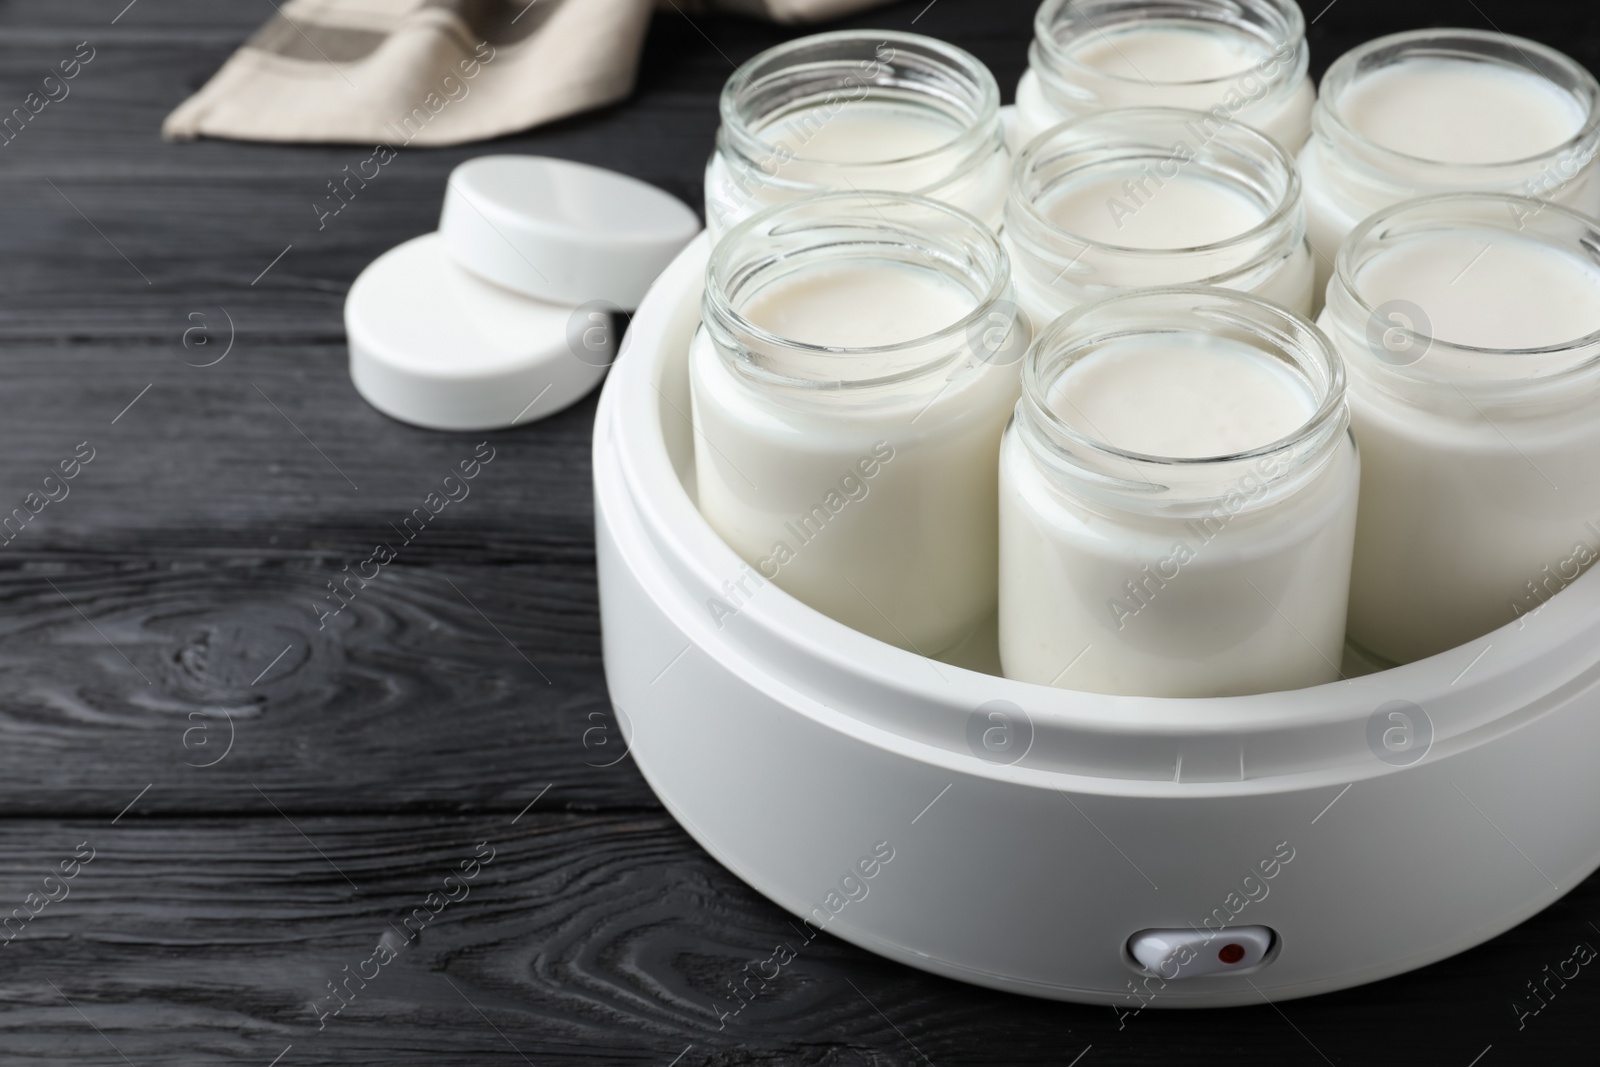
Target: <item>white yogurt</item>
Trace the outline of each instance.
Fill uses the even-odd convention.
[[[1432,232],[1427,239],[1399,242],[1363,263],[1355,275],[1358,294],[1375,307],[1400,299],[1418,305],[1427,316],[1433,337],[1451,344],[1510,350],[1562,346],[1600,329],[1600,278],[1592,258],[1520,234],[1466,230]]]
[[[1564,209],[1491,196],[1444,196],[1410,202],[1377,215],[1352,235],[1321,319],[1351,368],[1350,400],[1354,431],[1363,454],[1363,476],[1349,627],[1352,641],[1389,661],[1407,662],[1448,649],[1533,612],[1580,574],[1600,551],[1600,381],[1593,363],[1600,346],[1581,340],[1600,331],[1600,265],[1580,242],[1594,224]]]
[[[1528,40],[1468,30],[1425,30],[1379,38],[1345,54],[1327,72],[1314,119],[1315,134],[1299,156],[1307,209],[1307,236],[1318,255],[1316,288],[1320,302],[1341,243],[1364,218],[1386,206],[1429,193],[1478,190],[1518,194],[1594,212],[1600,209],[1600,183],[1595,180],[1593,160],[1600,132],[1594,126],[1600,87],[1582,67],[1563,55]]]
[[[1018,85],[1015,147],[1020,148],[1050,127],[1066,119],[1118,108],[1161,106],[1205,111],[1255,127],[1295,152],[1309,135],[1314,90],[1306,75],[1307,59],[1303,16],[1292,0],[1249,0],[1221,17],[1217,5],[1198,2],[1129,3],[1125,0],[1045,0],[1036,17],[1030,67]]]
[[[1120,450],[1154,456],[1187,459],[1227,456],[1256,449],[1290,435],[1315,412],[1306,383],[1283,364],[1252,347],[1230,339],[1197,333],[1165,335],[1138,334],[1109,342],[1069,367],[1044,398],[1051,411],[1076,431]]]
[[[1187,84],[1243,75],[1270,53],[1265,44],[1255,36],[1194,24],[1157,24],[1125,26],[1103,33],[1088,34],[1067,48],[1066,54],[1072,61],[1113,77],[1132,80]]]
[[[692,344],[690,364],[699,508],[710,524],[757,575],[840,622],[899,647],[934,656],[957,644],[994,610],[997,572],[996,487],[1000,434],[1018,395],[1017,355],[1028,339],[1023,325],[997,358],[982,359],[985,329],[1004,331],[1013,321],[1003,253],[979,223],[927,201],[840,194],[790,206],[730,231],[715,253],[707,281],[706,322]],[[906,228],[886,247],[884,228],[892,220]],[[965,261],[972,274],[953,273]]]
[[[1229,240],[1263,223],[1268,211],[1245,191],[1209,176],[1180,170],[1160,188],[1140,188],[1141,173],[1130,167],[1115,173],[1095,173],[1052,190],[1038,206],[1043,216],[1066,232],[1100,243],[1149,250],[1189,248]]]
[[[964,127],[947,114],[868,98],[846,108],[822,106],[802,108],[785,114],[761,127],[761,136],[772,143],[784,145],[796,157],[784,164],[783,175],[788,180],[821,182],[827,179],[825,165],[861,162],[906,160],[944,149],[963,134]]]
[[[1116,297],[1067,316],[1042,335],[1028,355],[1022,401],[1001,449],[1000,650],[1005,676],[1082,691],[1198,698],[1292,689],[1339,678],[1359,467],[1347,433],[1339,362],[1310,324],[1264,302],[1216,290],[1152,290]]]
[[[991,224],[999,223],[1010,162],[999,117],[999,92],[989,71],[968,52],[926,37],[882,31],[845,31],[800,38],[764,52],[740,67],[728,81],[720,103],[722,123],[706,173],[706,225],[714,237],[766,207],[834,190],[871,190],[916,193],[960,207]]]
[[[1482,164],[1529,158],[1551,151],[1581,132],[1587,120],[1583,109],[1573,96],[1545,78],[1517,67],[1454,59],[1420,58],[1373,69],[1353,82],[1338,103],[1340,116],[1353,131],[1389,150],[1443,163]]]
[[[1183,284],[1208,284],[1255,293],[1304,313],[1310,311],[1313,272],[1310,253],[1301,235],[1304,215],[1291,157],[1269,139],[1245,126],[1178,109],[1132,109],[1103,113],[1058,126],[1036,140],[1018,159],[1007,205],[1004,243],[1013,260],[1019,300],[1036,327],[1087,301],[1130,288]]]
[[[943,274],[917,266],[882,260],[863,259],[815,268],[794,274],[753,293],[740,310],[745,319],[762,330],[803,345],[855,349],[897,346],[945,329],[973,311],[977,300],[967,288]]]

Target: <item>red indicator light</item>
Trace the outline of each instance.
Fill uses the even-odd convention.
[[[1231,943],[1226,945],[1219,950],[1218,957],[1224,964],[1234,964],[1243,959],[1246,953],[1244,947],[1236,943]]]

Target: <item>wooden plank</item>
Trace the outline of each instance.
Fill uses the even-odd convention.
[[[0,1041],[8,1065],[119,1063],[149,1065],[223,1062],[287,1066],[360,1063],[505,1064],[737,1064],[1053,1064],[1191,1064],[1468,1063],[1490,1044],[1499,1063],[1561,1062],[1600,998],[1600,983],[1569,980],[1520,1031],[1510,1003],[1528,998],[1523,984],[1570,957],[1574,942],[1597,940],[1584,918],[1600,903],[1595,879],[1510,937],[1414,975],[1328,997],[1222,1012],[1126,1011],[1051,1003],[964,986],[883,961],[823,934],[807,942],[794,921],[712,862],[664,814],[566,815],[543,810],[559,801],[556,788],[529,811],[456,818],[268,816],[258,819],[172,821],[147,814],[144,798],[121,820],[0,822],[0,903],[10,910],[46,888],[42,877],[86,843],[94,858],[30,920],[0,952]],[[327,983],[345,981],[347,966],[369,978],[349,984],[340,1014]],[[863,906],[894,907],[892,881],[883,881]],[[447,884],[444,876],[493,851],[472,877]],[[756,971],[768,975],[737,998],[732,987]],[[780,968],[766,963],[780,944],[794,953]],[[369,964],[384,937],[396,958]]]
[[[597,622],[589,564],[550,553],[541,561],[489,568],[392,562],[369,585],[350,584],[347,605],[320,629],[317,608],[332,603],[326,584],[338,566],[242,554],[227,560],[36,561],[0,582],[6,608],[0,627],[0,812],[113,814],[148,784],[140,810],[213,815],[271,812],[257,785],[289,811],[353,812],[515,810],[548,784],[564,802],[590,808],[652,808],[656,801],[640,779],[613,766],[625,751],[600,675]]]
[[[372,149],[345,148],[314,168],[294,175],[218,176],[199,171],[161,178],[106,175],[19,174],[0,179],[0,229],[7,233],[9,255],[0,258],[0,290],[9,295],[0,310],[0,336],[66,341],[115,339],[176,344],[191,324],[187,315],[224,308],[245,337],[296,337],[342,344],[344,297],[356,275],[380,252],[436,228],[448,171],[457,158],[406,151],[380,169],[370,182],[346,178],[373,155]],[[658,168],[635,167],[638,176],[692,201],[698,194],[685,178]],[[327,186],[336,177],[349,182],[336,197]]]
[[[51,31],[67,35],[89,29],[109,33],[156,32],[169,39],[200,32],[226,32],[246,34],[265,19],[258,4],[219,4],[206,0],[98,0],[8,0],[0,41],[10,34]]]
[[[7,344],[0,392],[8,414],[0,433],[0,515],[8,515],[86,442],[94,457],[67,486],[66,498],[47,505],[0,549],[0,565],[38,553],[89,551],[148,559],[223,548],[253,556],[289,553],[336,557],[335,569],[400,523],[465,462],[478,474],[465,485],[466,499],[446,506],[428,537],[418,537],[405,562],[460,558],[472,561],[521,559],[553,549],[561,561],[591,558],[589,455],[594,396],[563,413],[513,430],[475,434],[426,431],[388,419],[363,403],[349,381],[343,345],[264,342],[241,332],[232,353],[212,367],[190,367],[179,358],[209,358],[225,341],[184,349],[178,320],[163,341],[140,344]]]

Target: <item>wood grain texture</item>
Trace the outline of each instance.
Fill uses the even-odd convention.
[[[590,584],[570,576],[584,569],[556,556],[546,563],[496,567],[491,575],[469,565],[390,565],[321,630],[310,605],[325,602],[327,567],[285,559],[240,558],[180,564],[141,560],[33,564],[5,582],[6,622],[0,632],[0,677],[7,679],[0,718],[8,772],[0,781],[0,811],[114,814],[148,783],[139,811],[214,815],[273,811],[254,787],[261,786],[284,810],[365,812],[517,810],[548,784],[567,806],[653,808],[652,794],[628,767],[607,768],[625,750],[598,676],[598,637]]]
[[[268,1063],[289,1045],[294,1064],[397,1063],[666,1064],[689,1047],[682,1064],[1064,1064],[1092,1045],[1082,1063],[1198,1064],[1466,1063],[1490,1044],[1502,1063],[1554,1062],[1581,1026],[1595,996],[1577,978],[1519,1032],[1506,1004],[1580,940],[1597,940],[1586,919],[1598,903],[1588,886],[1509,937],[1413,976],[1345,994],[1226,1012],[1118,1013],[986,992],[890,964],[823,934],[808,942],[790,920],[715,865],[662,813],[580,815],[546,810],[556,788],[526,813],[416,817],[295,814],[182,820],[142,815],[144,800],[124,819],[10,821],[0,832],[0,903],[21,903],[48,870],[87,841],[95,856],[0,952],[0,1041],[8,1064],[119,1063],[111,1043],[133,1064]],[[741,998],[730,988],[781,944],[795,956],[767,982],[752,981]],[[494,855],[471,879],[443,880],[484,849]],[[345,985],[341,1013],[327,983],[343,983],[352,971],[371,980]],[[397,957],[379,966],[366,963],[386,936]]]
[[[0,563],[51,550],[176,553],[205,549],[349,554],[398,524],[486,441],[495,457],[470,484],[471,495],[446,509],[408,556],[477,544],[476,562],[516,562],[537,542],[586,557],[592,553],[588,473],[593,397],[527,430],[473,435],[424,431],[388,419],[363,403],[350,382],[343,343],[265,342],[240,335],[231,354],[213,367],[184,365],[178,322],[167,340],[148,344],[4,342],[4,460],[0,464],[0,504],[7,513],[86,440],[96,456],[70,485],[70,496],[46,507],[22,534],[0,548]],[[161,531],[154,540],[140,540],[146,530]]]
[[[536,425],[493,435],[430,434],[386,419],[359,402],[346,373],[341,301],[356,272],[382,250],[433,227],[448,169],[485,150],[549,154],[621,169],[696,203],[720,87],[733,65],[798,31],[745,19],[654,16],[634,97],[623,104],[489,144],[402,152],[337,216],[317,221],[325,183],[371,147],[161,143],[159,121],[272,12],[269,4],[183,0],[11,0],[0,5],[0,114],[85,39],[96,59],[0,156],[0,515],[86,440],[96,456],[0,553],[0,1064],[460,1064],[1107,1064],[1538,1063],[1592,1058],[1587,1024],[1600,984],[1586,969],[1519,1026],[1511,1007],[1582,941],[1600,945],[1600,881],[1592,879],[1542,915],[1475,951],[1393,981],[1315,1000],[1221,1012],[1118,1014],[985,992],[883,961],[825,935],[805,943],[788,917],[716,864],[665,815],[619,744],[600,669],[589,480],[593,399]],[[1336,2],[1308,4],[1314,71],[1366,36],[1427,24],[1494,25],[1600,64],[1600,16],[1591,5]],[[1006,99],[1023,69],[1034,0],[909,0],[840,23],[926,31],[968,47],[993,68]],[[323,628],[314,605],[485,439],[495,460]],[[309,1007],[427,899],[486,840],[496,858],[325,1027]],[[796,956],[745,1005],[730,987],[783,942]],[[84,841],[96,851],[60,901],[44,878]]]

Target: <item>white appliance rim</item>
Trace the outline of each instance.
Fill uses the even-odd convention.
[[[1026,710],[1034,735],[1033,747],[1017,764],[986,764],[983,773],[1041,786],[1057,774],[1112,780],[1135,779],[1142,790],[1168,783],[1180,791],[1258,791],[1283,776],[1345,781],[1405,770],[1379,759],[1366,740],[1368,720],[1391,699],[1423,707],[1432,724],[1435,754],[1475,747],[1531,720],[1600,670],[1592,651],[1600,645],[1600,576],[1588,572],[1548,600],[1542,609],[1456,649],[1379,673],[1293,691],[1204,699],[1129,697],[1050,688],[931,661],[868,637],[823,615],[768,583],[738,605],[735,617],[718,627],[706,602],[726,596],[725,582],[755,572],[722,541],[698,511],[666,446],[665,418],[689,420],[686,388],[674,402],[662,374],[674,346],[685,344],[697,323],[709,239],[702,234],[663,272],[635,315],[621,356],[607,379],[597,415],[595,441],[596,495],[634,513],[653,561],[629,557],[635,570],[654,570],[646,584],[659,599],[670,589],[684,634],[749,678],[802,684],[812,700],[785,699],[794,708],[808,703],[875,729],[878,743],[911,742],[924,760],[940,749],[973,771],[963,736],[967,717],[986,701],[1007,700]]]

